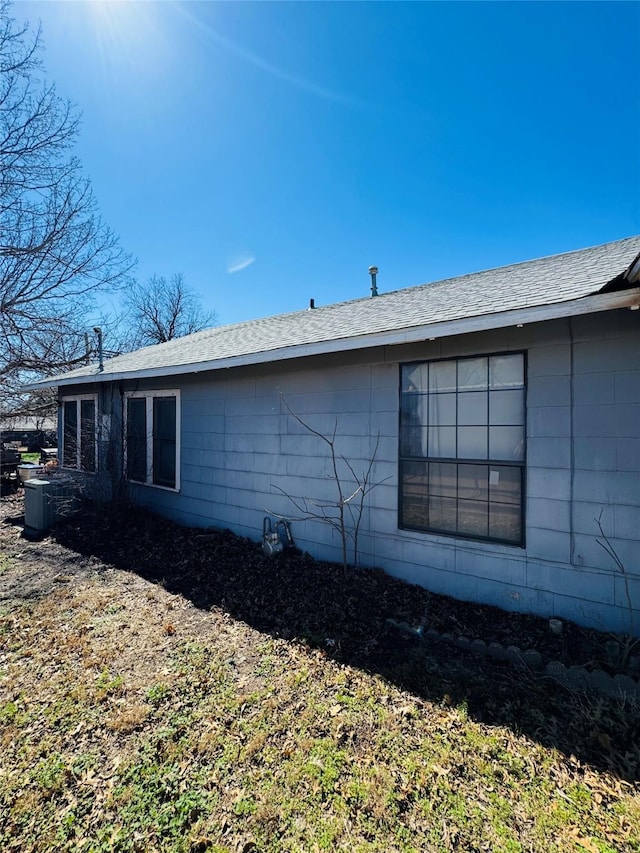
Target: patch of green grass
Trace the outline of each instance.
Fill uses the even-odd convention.
[[[148,689],[145,695],[145,700],[155,706],[160,705],[171,693],[171,688],[166,684],[162,683],[158,683]]]
[[[123,678],[120,674],[112,675],[107,668],[103,668],[96,680],[94,685],[96,692],[96,699],[101,700],[114,693],[119,691],[123,684]]]
[[[168,643],[152,657],[149,650],[161,647],[162,619],[153,635],[148,616],[129,603],[127,621],[111,635],[82,632],[96,608],[89,595],[59,594],[13,614],[5,656],[0,713],[0,847],[8,853],[72,852],[115,853],[259,850],[263,853],[304,853],[316,850],[354,853],[489,850],[499,853],[540,853],[640,851],[640,791],[604,772],[596,772],[506,727],[486,725],[474,720],[464,700],[426,701],[373,675],[327,659],[321,651],[267,637],[239,623],[224,622],[229,635],[225,645],[218,624],[190,636],[186,625],[180,628],[182,643]],[[111,601],[100,598],[102,611],[117,613],[118,590]],[[142,654],[122,658],[141,635]],[[138,722],[128,727],[121,722],[128,715]],[[64,645],[60,638],[80,638]]]
[[[12,567],[14,563],[14,559],[9,556],[8,554],[0,552],[0,575],[1,575],[8,571]]]
[[[33,771],[33,778],[36,783],[49,794],[51,795],[62,788],[65,781],[67,770],[65,762],[62,756],[57,754],[52,754],[41,760],[36,766]]]
[[[20,707],[16,701],[8,701],[0,706],[0,724],[8,722],[16,722],[20,713]]]

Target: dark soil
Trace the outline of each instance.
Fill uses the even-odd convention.
[[[49,578],[67,571],[92,571],[105,564],[136,573],[190,599],[195,606],[208,610],[216,604],[260,629],[287,639],[297,637],[335,650],[345,661],[371,655],[385,637],[388,643],[417,643],[391,626],[387,620],[466,637],[539,651],[544,661],[559,660],[568,665],[598,666],[612,673],[629,670],[611,660],[611,635],[564,621],[561,637],[551,633],[548,619],[452,599],[396,579],[379,570],[344,570],[340,565],[318,561],[295,548],[266,559],[259,544],[226,530],[207,531],[183,527],[139,508],[130,508],[118,515],[105,517],[103,510],[89,506],[83,513],[54,529],[35,549],[39,566],[31,581],[29,571],[21,573],[21,584],[32,584],[31,595]],[[21,492],[3,497],[1,513],[4,524],[23,524]],[[43,563],[51,567],[51,573],[43,572]],[[62,553],[54,544],[65,546]]]
[[[322,649],[327,656],[377,674],[425,699],[463,704],[475,718],[493,724],[508,725],[543,742],[634,780],[640,776],[640,711],[618,700],[597,698],[594,712],[584,713],[584,697],[574,696],[549,677],[467,653],[440,641],[408,636],[389,624],[389,620],[466,636],[539,651],[544,659],[614,670],[606,650],[612,637],[565,621],[562,638],[550,633],[547,619],[464,602],[436,594],[398,580],[378,570],[351,570],[345,573],[341,566],[318,561],[295,549],[267,559],[259,544],[224,530],[207,531],[182,527],[136,507],[113,517],[90,505],[76,517],[52,529],[41,542],[27,542],[21,535],[21,494],[5,496],[1,502],[0,542],[6,555],[19,563],[19,571],[4,571],[0,588],[0,602],[44,596],[58,583],[72,582],[74,576],[100,574],[112,569],[130,572],[187,599],[204,614],[220,610],[262,632]]]

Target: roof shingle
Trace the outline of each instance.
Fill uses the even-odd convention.
[[[640,251],[640,235],[594,247],[503,267],[345,302],[210,329],[132,352],[105,361],[103,371],[98,374],[96,365],[86,366],[49,380],[46,384],[63,384],[75,378],[102,379],[156,369],[185,367],[185,371],[217,360],[268,352],[301,345],[336,341],[466,318],[485,316],[500,312],[561,303],[597,293],[631,264]]]

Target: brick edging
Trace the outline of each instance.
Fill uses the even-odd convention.
[[[613,676],[601,669],[590,671],[579,665],[567,666],[556,659],[545,664],[540,653],[534,649],[523,650],[513,645],[505,646],[497,642],[486,643],[483,639],[471,639],[463,635],[456,636],[448,632],[439,632],[431,627],[425,631],[420,628],[414,628],[403,622],[388,618],[385,622],[400,632],[424,641],[437,640],[454,646],[464,651],[502,661],[537,672],[554,679],[572,692],[591,691],[614,697],[624,698],[640,703],[640,682],[625,674],[617,674]]]

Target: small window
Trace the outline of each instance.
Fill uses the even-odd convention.
[[[523,494],[525,451],[525,362],[523,353],[455,359],[406,365],[401,368],[400,500],[400,527],[517,544],[523,544]]]
[[[62,467],[80,470],[92,473],[96,471],[97,465],[96,418],[96,397],[65,398],[62,402]]]
[[[179,394],[176,390],[169,392],[136,392],[126,395],[125,417],[126,423],[125,467],[127,479],[132,481],[175,489],[179,488],[179,415]]]

